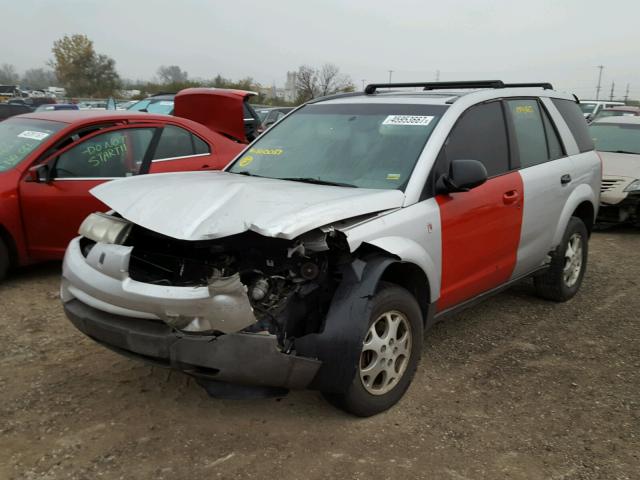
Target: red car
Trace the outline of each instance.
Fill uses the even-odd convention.
[[[208,169],[213,170],[221,169],[246,145],[257,125],[245,118],[250,92],[198,88],[180,91],[175,99],[175,116],[123,111],[71,111],[37,112],[13,117],[0,123],[0,280],[10,267],[62,258],[67,244],[76,234],[81,221],[91,212],[109,209],[88,193],[94,186],[113,179],[139,174]]]

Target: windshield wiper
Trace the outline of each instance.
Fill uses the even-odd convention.
[[[306,183],[322,185],[337,186],[344,187],[357,188],[357,186],[353,184],[346,183],[340,182],[336,182],[309,177],[289,177],[287,178],[281,178],[281,180],[301,182]]]
[[[256,177],[261,178],[266,178],[266,177],[254,174],[247,171],[244,171],[240,172],[228,172],[230,173],[240,175]]]
[[[623,150],[610,151],[602,150],[605,152],[613,153],[628,154],[639,155],[640,153],[640,152],[635,152]]]

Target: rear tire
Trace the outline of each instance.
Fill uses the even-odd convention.
[[[383,284],[383,286],[370,301],[373,305],[368,323],[368,327],[355,376],[347,391],[343,394],[324,394],[325,398],[333,405],[357,416],[366,417],[385,411],[398,402],[407,390],[412,380],[420,358],[423,339],[423,322],[420,308],[415,298],[407,290],[393,284]]]
[[[5,278],[8,271],[10,265],[10,261],[9,252],[7,247],[4,242],[0,238],[0,282]]]
[[[583,221],[576,217],[571,217],[561,243],[553,254],[550,266],[543,274],[534,277],[534,282],[537,293],[542,298],[558,302],[564,302],[569,300],[577,293],[583,280],[586,269],[588,256],[588,232]]]

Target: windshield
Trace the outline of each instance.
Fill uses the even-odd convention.
[[[602,123],[593,124],[589,127],[591,136],[595,144],[596,150],[608,152],[618,152],[640,154],[640,124],[624,124]]]
[[[65,127],[65,124],[57,122],[22,118],[13,118],[0,123],[0,172],[9,170],[17,165],[23,160],[44,141],[45,141],[54,133]]]
[[[145,111],[149,113],[158,114],[164,114],[168,115],[172,114],[174,107],[174,100],[170,99],[158,99],[151,98],[142,100],[130,106],[127,110],[138,111]]]
[[[323,183],[333,183],[364,188],[389,189],[404,189],[416,162],[437,122],[447,107],[442,105],[378,104],[327,104],[305,106],[279,123],[265,134],[229,168],[230,172],[264,177]]]
[[[589,114],[593,112],[597,104],[593,103],[580,103],[579,105],[581,109],[584,114]]]

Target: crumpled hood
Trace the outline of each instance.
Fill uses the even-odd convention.
[[[291,239],[313,229],[341,220],[401,207],[405,198],[403,192],[396,190],[379,190],[317,185],[288,181],[244,176],[225,172],[185,172],[136,176],[99,185],[90,191],[93,195],[128,220],[153,231],[178,239],[197,240],[220,238],[251,230],[266,236]]]
[[[612,152],[598,152],[603,161],[603,176],[616,177],[630,177],[636,179],[640,179],[640,155],[614,153]]]

